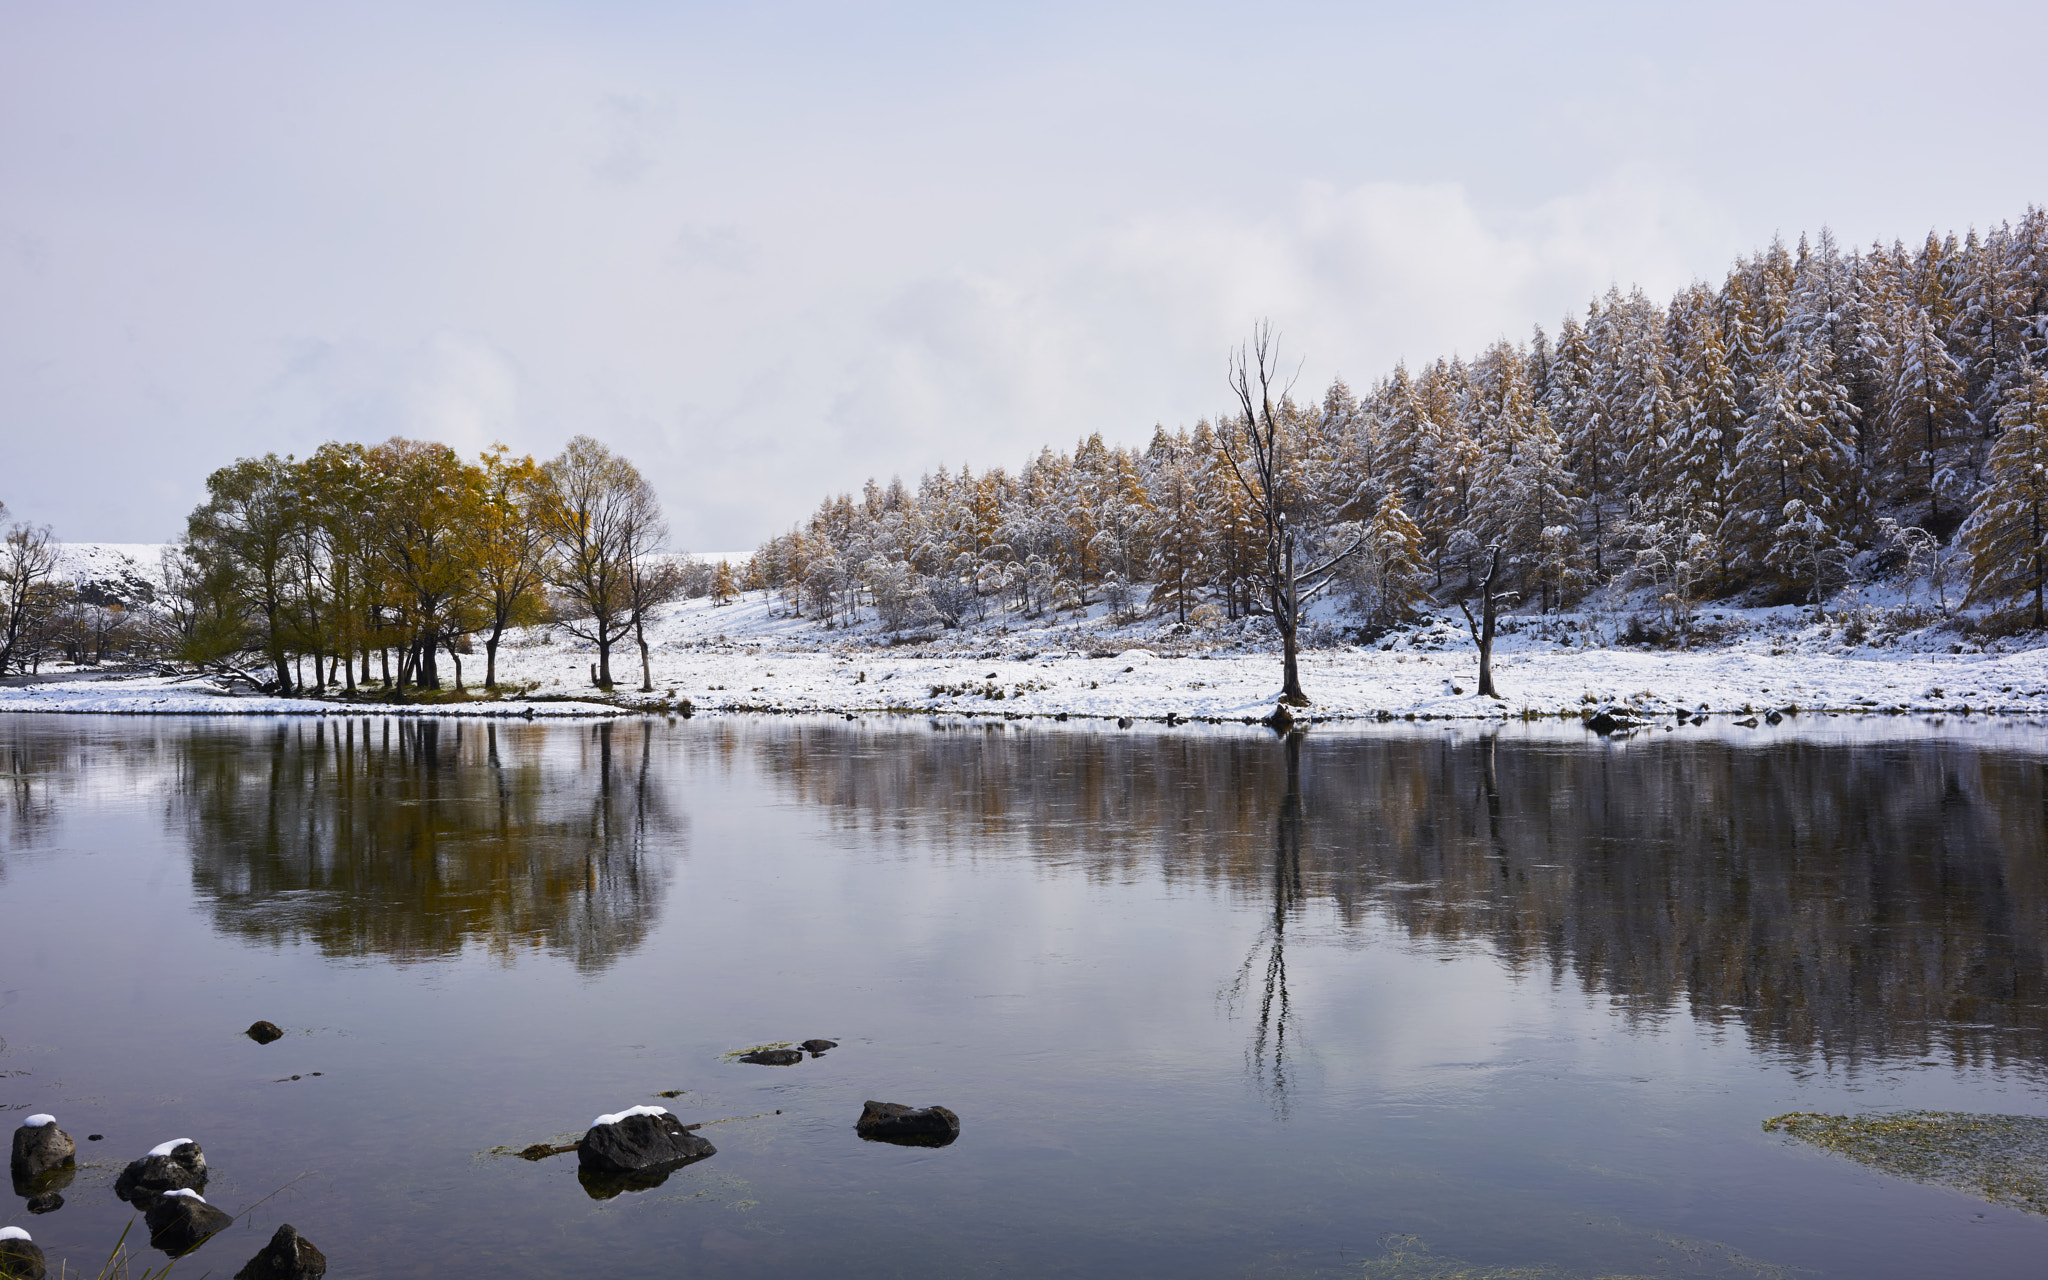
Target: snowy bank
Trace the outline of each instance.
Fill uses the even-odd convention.
[[[76,713],[81,714],[239,715],[258,716],[352,714],[441,717],[579,717],[630,714],[624,707],[591,701],[518,700],[429,704],[349,703],[319,699],[237,694],[215,683],[151,676],[130,678],[111,676],[0,688],[0,712]]]

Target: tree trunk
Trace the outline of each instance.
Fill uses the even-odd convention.
[[[1284,535],[1282,563],[1283,579],[1282,592],[1285,621],[1281,627],[1283,642],[1283,688],[1280,701],[1291,706],[1305,706],[1310,703],[1300,683],[1298,667],[1298,632],[1299,626],[1298,585],[1295,578],[1294,539],[1290,528]]]
[[[441,687],[438,673],[436,636],[429,630],[421,638],[418,648],[418,664],[416,670],[416,682],[423,689],[437,689]]]
[[[487,665],[485,687],[487,691],[496,691],[495,670],[495,659],[502,632],[502,627],[494,630],[486,642]]]
[[[1490,548],[1489,568],[1481,584],[1481,617],[1476,621],[1462,600],[1457,601],[1464,614],[1478,650],[1479,667],[1477,692],[1479,696],[1501,699],[1492,677],[1491,652],[1496,633],[1498,603],[1500,597],[1494,590],[1500,562],[1501,548],[1496,544]]]
[[[634,625],[635,639],[641,658],[643,681],[640,691],[644,693],[651,693],[653,689],[651,677],[651,664],[649,647],[644,636],[644,628],[640,619],[636,616]]]

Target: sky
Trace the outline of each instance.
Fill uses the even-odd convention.
[[[1155,424],[1186,425],[1225,406],[1228,355],[1265,318],[1308,395],[1340,376],[1363,389],[1393,368],[1524,338],[1616,284],[1663,298],[1698,277],[1718,281],[1736,256],[1826,225],[1850,246],[2012,221],[2048,195],[2037,95],[2048,5],[1027,4],[384,3],[0,3],[0,503],[69,541],[162,541],[179,535],[212,470],[245,456],[397,435],[551,456],[574,434],[591,434],[640,465],[662,497],[677,550],[743,550],[789,527],[829,494],[945,466],[1008,467],[1091,434],[1142,447]]]

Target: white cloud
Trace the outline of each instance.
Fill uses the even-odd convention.
[[[1634,175],[1617,175],[1594,187],[1521,210],[1487,211],[1457,184],[1302,184],[1272,217],[1253,220],[1216,210],[1169,210],[1135,216],[1005,273],[935,275],[902,289],[878,309],[867,341],[852,354],[829,416],[873,471],[914,471],[937,462],[1013,466],[1041,443],[1063,448],[1090,431],[1141,444],[1152,422],[1187,423],[1224,405],[1226,357],[1260,317],[1273,320],[1289,360],[1303,359],[1302,393],[1313,396],[1339,374],[1361,389],[1396,364],[1477,351],[1498,338],[1525,340],[1535,322],[1549,327],[1616,282],[1666,295],[1691,280],[1695,263],[1725,260],[1732,237],[1690,193]],[[827,483],[848,488],[864,477],[844,472]]]

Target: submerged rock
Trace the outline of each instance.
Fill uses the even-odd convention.
[[[303,1237],[288,1223],[280,1226],[266,1246],[235,1275],[234,1280],[318,1280],[324,1276],[327,1264],[324,1254]]]
[[[921,1108],[869,1100],[865,1103],[862,1115],[856,1125],[856,1131],[863,1139],[906,1145],[938,1147],[948,1145],[958,1137],[961,1125],[958,1116],[948,1108],[937,1105]]]
[[[683,1126],[672,1114],[659,1107],[636,1107],[620,1113],[598,1117],[577,1145],[580,1168],[596,1175],[613,1175],[663,1173],[716,1153],[714,1145]]]
[[[739,1056],[738,1061],[751,1064],[785,1066],[800,1063],[805,1058],[802,1050],[788,1048],[759,1049]]]
[[[268,1044],[283,1037],[284,1031],[275,1024],[264,1020],[260,1020],[251,1024],[245,1033],[251,1039],[260,1044]]]
[[[56,1191],[50,1191],[27,1198],[25,1207],[29,1213],[38,1215],[53,1212],[63,1207],[64,1197]]]
[[[837,1042],[823,1039],[810,1039],[802,1042],[800,1047],[815,1057],[831,1049],[838,1047]]]
[[[0,1227],[0,1275],[12,1280],[43,1280],[47,1273],[45,1256],[26,1231],[18,1226]]]
[[[208,1177],[206,1161],[199,1145],[188,1139],[173,1139],[160,1145],[126,1167],[115,1183],[115,1195],[141,1208],[153,1197],[172,1191],[185,1190],[203,1193]]]
[[[18,1190],[22,1184],[32,1184],[74,1162],[75,1142],[59,1128],[54,1117],[47,1114],[36,1114],[26,1118],[13,1134],[10,1161],[10,1170]]]
[[[152,1246],[175,1258],[190,1253],[233,1223],[232,1217],[208,1204],[197,1192],[181,1189],[159,1195],[149,1202],[144,1215]]]

